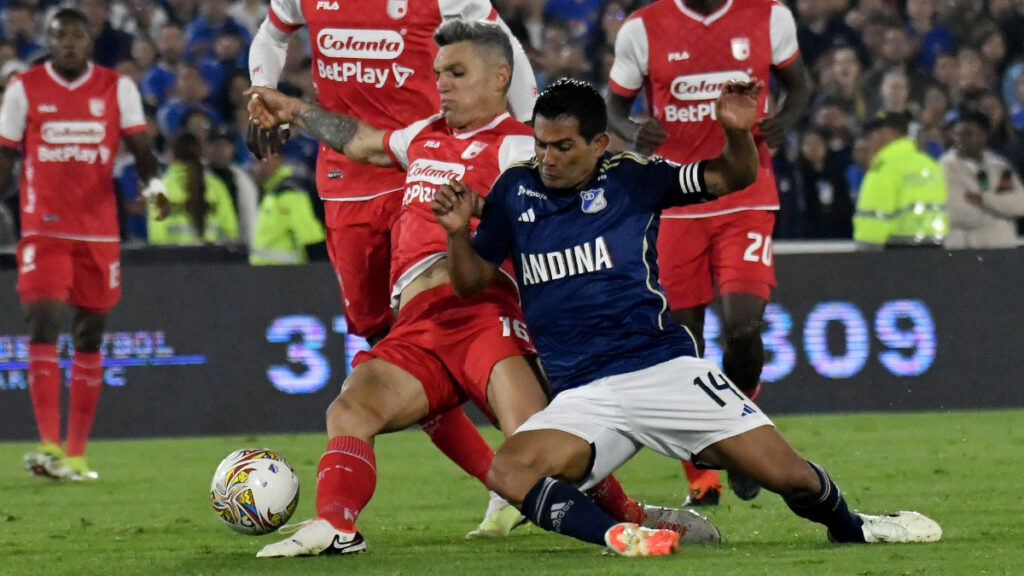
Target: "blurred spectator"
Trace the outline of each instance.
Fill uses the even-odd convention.
[[[943,245],[948,249],[981,248],[1011,248],[1016,246],[1016,232],[1015,219],[1024,216],[1024,189],[1019,178],[1006,159],[986,148],[989,120],[985,115],[967,110],[960,117],[955,126],[955,148],[943,155],[940,161],[948,187],[948,203],[950,231]]]
[[[558,23],[564,26],[568,32],[571,40],[586,45],[597,35],[599,27],[599,18],[602,11],[602,0],[546,0],[543,14],[548,23]]]
[[[959,78],[958,60],[955,52],[944,52],[937,55],[932,70],[932,76],[945,91],[948,96],[958,94]]]
[[[872,157],[868,171],[862,183],[853,220],[853,236],[861,248],[881,249],[886,246],[940,246],[948,231],[945,184],[941,170],[936,162],[916,148],[915,142],[906,135],[910,117],[903,113],[883,114],[866,125]]]
[[[1024,155],[1020,149],[1022,143],[1016,130],[1012,127],[1004,104],[998,93],[992,90],[988,90],[980,93],[975,108],[986,116],[990,124],[988,147],[1019,165]]]
[[[89,21],[93,40],[93,50],[92,61],[100,65],[113,68],[116,63],[122,60],[130,59],[133,39],[131,35],[112,26],[109,19],[109,6],[105,0],[79,0],[78,7],[85,15]]]
[[[28,5],[21,3],[12,3],[3,13],[3,38],[13,46],[19,60],[27,63],[39,57],[46,52],[45,48],[37,42],[39,36],[36,30],[36,23],[31,9]]]
[[[213,108],[208,105],[207,99],[210,95],[210,91],[206,81],[197,66],[187,63],[183,63],[178,66],[174,88],[174,97],[167,101],[157,109],[157,117],[161,131],[166,136],[172,134],[178,129],[187,113],[196,110],[203,111],[215,124],[220,122],[219,116]]]
[[[890,113],[898,112],[912,114],[917,110],[910,110],[909,87],[909,81],[906,74],[897,67],[884,73],[879,89],[880,99],[878,108],[873,113],[885,112]]]
[[[858,34],[843,21],[842,14],[836,12],[823,0],[797,0],[795,4],[798,43],[806,66],[810,70],[816,70],[818,61],[830,48],[841,46],[854,48],[864,58],[864,49]]]
[[[148,235],[150,243],[156,245],[196,245],[206,243],[228,243],[238,240],[238,222],[229,192],[222,181],[203,167],[200,141],[191,133],[183,131],[174,136],[171,148],[171,162],[163,178],[171,208],[170,214],[162,221],[156,220],[155,207],[150,210],[148,224]]]
[[[168,14],[172,22],[184,28],[187,24],[197,17],[198,11],[199,0],[165,0],[165,5],[168,10]]]
[[[928,74],[912,62],[912,45],[906,29],[899,23],[893,23],[886,28],[879,60],[875,61],[872,69],[865,78],[863,85],[864,96],[868,103],[872,115],[883,108],[880,97],[884,77],[891,71],[901,71],[906,78],[909,102],[913,103],[915,108],[923,101],[926,88],[935,83]]]
[[[980,21],[986,19],[985,6],[985,0],[946,0],[940,7],[938,18],[940,23],[951,31],[957,44],[961,44],[966,42],[971,32],[977,28]]]
[[[1000,79],[1005,71],[1007,54],[1006,43],[1001,31],[994,23],[986,21],[972,32],[967,44],[976,48],[979,52],[985,65],[990,70],[985,74],[994,79]],[[991,83],[989,87],[996,87]]]
[[[215,127],[209,135],[206,148],[207,152],[208,167],[225,185],[235,206],[238,219],[239,240],[251,249],[257,218],[259,199],[259,188],[251,175],[234,162],[237,146],[238,136],[234,130],[226,127]],[[254,169],[260,169],[259,162]]]
[[[131,58],[143,73],[149,70],[157,61],[158,55],[156,47],[151,41],[144,37],[135,37],[132,44],[131,51]]]
[[[946,116],[949,110],[949,103],[944,91],[938,86],[932,86],[926,92],[924,104],[919,115],[919,127],[915,137],[918,147],[932,157],[937,158],[942,155],[947,146],[944,127]]]
[[[186,58],[192,61],[196,61],[212,54],[215,41],[220,35],[228,33],[236,35],[241,38],[246,51],[252,40],[252,36],[246,28],[228,16],[227,11],[230,6],[229,0],[203,0],[199,7],[199,14],[188,23],[185,28],[186,46]]]
[[[828,148],[826,141],[827,135],[820,130],[812,129],[804,133],[802,140],[797,175],[803,207],[801,237],[806,238],[852,238],[852,228],[853,206],[846,182],[843,177],[844,166],[834,165],[834,159]]]
[[[268,14],[268,3],[264,0],[235,0],[227,10],[227,15],[240,24],[249,32],[251,36],[254,36],[260,24]]]
[[[175,84],[177,69],[183,60],[185,47],[185,38],[182,30],[178,25],[170,24],[161,29],[155,45],[160,58],[144,73],[140,86],[140,91],[144,101],[148,106],[156,108],[165,103],[170,96]]]
[[[971,47],[965,46],[959,49],[957,53],[957,82],[952,93],[954,102],[960,103],[965,95],[973,91],[985,90],[993,85],[994,79],[991,68],[986,66],[979,51]]]
[[[937,0],[907,0],[906,9],[908,21],[907,30],[916,47],[915,52],[916,56],[915,63],[924,70],[931,70],[938,55],[953,49],[955,44],[952,34],[949,29],[937,23],[936,18],[936,6]]]
[[[849,47],[838,47],[825,57],[830,63],[827,69],[829,74],[823,74],[823,80],[811,110],[817,110],[827,102],[831,102],[838,106],[842,112],[859,124],[865,121],[868,117],[868,105],[863,95],[861,86],[862,70],[860,62],[854,49]]]
[[[533,59],[538,88],[542,90],[547,84],[564,77],[570,77],[585,80],[589,71],[581,45],[573,42],[569,29],[565,25],[554,23],[549,25],[545,28],[543,42],[539,54]]]
[[[869,140],[866,136],[858,136],[854,141],[852,147],[852,161],[845,169],[844,176],[851,199],[854,205],[856,205],[864,177],[870,163],[871,156]]]
[[[170,23],[170,18],[167,12],[157,0],[129,0],[128,4],[132,11],[132,18],[129,22],[130,26],[122,27],[124,31],[155,41],[164,27]]]
[[[261,186],[261,196],[253,246],[250,252],[250,264],[257,265],[301,264],[312,259],[322,259],[326,254],[325,233],[323,224],[314,213],[312,197],[299,180],[292,177],[292,168],[283,162],[281,155],[271,155],[266,161],[255,163],[254,174]]]
[[[235,112],[228,98],[228,79],[236,72],[248,73],[248,52],[243,39],[232,31],[226,31],[216,38],[212,55],[199,59],[198,66],[211,91],[210,95],[207,100],[217,111],[222,118],[232,118]]]

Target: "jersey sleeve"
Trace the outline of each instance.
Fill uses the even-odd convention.
[[[772,7],[770,19],[770,38],[772,53],[772,67],[783,68],[793,61],[799,53],[795,20],[791,12],[786,6],[776,3]]]
[[[302,27],[305,23],[304,15],[302,11],[301,0],[271,0],[266,21],[272,24],[281,31],[289,34]]]
[[[492,19],[498,15],[488,0],[438,0],[438,5],[443,19],[447,19],[460,18],[464,20],[477,20]]]
[[[706,160],[681,165],[661,158],[647,159],[638,156],[633,163],[636,174],[625,173],[625,180],[634,183],[634,198],[638,199],[645,208],[656,210],[705,202],[717,198],[708,192],[705,178]]]
[[[383,142],[384,148],[395,165],[399,166],[403,169],[408,169],[409,162],[408,151],[412,142],[420,132],[440,117],[440,114],[418,121],[404,128],[395,130],[387,131],[383,138]]]
[[[472,240],[472,245],[475,251],[484,259],[496,265],[500,266],[510,253],[513,244],[512,231],[509,226],[505,202],[508,192],[515,182],[515,178],[506,173],[496,181],[485,201],[481,217]]]
[[[250,46],[248,60],[251,85],[275,88],[277,86],[283,69],[286,58],[290,33],[282,30],[279,26],[273,24],[269,16],[260,26]]]
[[[120,130],[122,134],[127,135],[145,131],[147,126],[140,93],[138,88],[132,80],[123,76],[118,79],[117,92],[117,98],[120,115]]]
[[[500,147],[498,155],[499,167],[499,172],[504,172],[507,168],[513,164],[529,160],[535,156],[534,140],[532,137],[523,135],[511,135],[504,138]]]
[[[8,85],[3,94],[2,104],[0,104],[0,144],[13,148],[17,148],[23,139],[27,118],[28,102],[23,83],[18,79],[14,79]]]
[[[616,38],[614,52],[614,62],[609,75],[609,88],[615,93],[625,97],[632,97],[639,93],[649,72],[649,51],[647,34],[641,18],[631,18],[624,23]]]

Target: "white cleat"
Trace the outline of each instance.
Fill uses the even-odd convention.
[[[359,532],[345,532],[338,530],[328,521],[320,518],[303,522],[295,526],[295,533],[289,538],[266,546],[257,553],[257,557],[287,557],[317,555],[334,555],[360,553],[366,550],[367,544]]]
[[[520,511],[510,504],[506,503],[504,506],[487,515],[478,527],[466,534],[466,539],[485,538],[498,539],[507,537],[513,529],[524,523],[526,519],[520,512]]]
[[[871,515],[856,513],[863,521],[862,531],[866,542],[870,543],[883,542],[932,542],[940,540],[942,534],[942,530],[939,524],[933,520],[919,513],[911,511],[901,511],[895,514],[885,515]]]
[[[646,518],[642,525],[646,528],[670,530],[680,534],[680,543],[721,543],[720,533],[716,526],[705,517],[692,510],[668,508],[648,505],[644,505],[643,508]]]

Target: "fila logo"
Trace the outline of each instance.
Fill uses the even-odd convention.
[[[522,213],[518,219],[519,222],[535,222],[536,218],[533,208],[531,208],[526,211]]]
[[[429,140],[425,142],[424,147],[428,148],[432,148],[436,149],[440,147],[440,141],[436,140]]]
[[[670,52],[668,55],[668,61],[671,62],[684,61],[690,58],[688,51],[684,51],[680,52]]]
[[[40,104],[38,107],[38,111],[41,113],[56,113],[58,110],[57,106],[52,104]]]
[[[339,10],[340,8],[338,1],[324,1],[322,0],[317,2],[316,7],[317,10]]]

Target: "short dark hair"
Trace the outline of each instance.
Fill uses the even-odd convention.
[[[562,78],[551,85],[540,94],[534,106],[533,115],[534,122],[539,115],[552,120],[562,117],[575,118],[578,122],[580,135],[588,142],[607,130],[607,111],[604,100],[596,89],[590,83],[568,78]]]
[[[461,42],[469,42],[480,48],[485,48],[499,55],[510,68],[510,71],[514,69],[514,57],[512,44],[506,32],[497,23],[485,21],[469,21],[454,19],[442,23],[434,33],[433,38],[438,47],[443,47]],[[508,84],[504,89],[508,90]]]
[[[88,19],[83,12],[73,8],[66,7],[58,10],[52,16],[51,22],[71,22],[79,24],[88,32],[91,30],[91,25]]]
[[[990,131],[992,126],[992,123],[989,117],[983,113],[979,111],[969,109],[965,109],[960,111],[958,116],[954,120],[953,124],[964,123],[972,123],[983,129],[986,133]]]
[[[883,128],[889,128],[895,130],[901,134],[906,135],[908,131],[909,124],[911,120],[911,116],[905,112],[900,112],[880,111],[875,117],[867,121],[864,126],[865,133],[869,133],[875,130]]]

